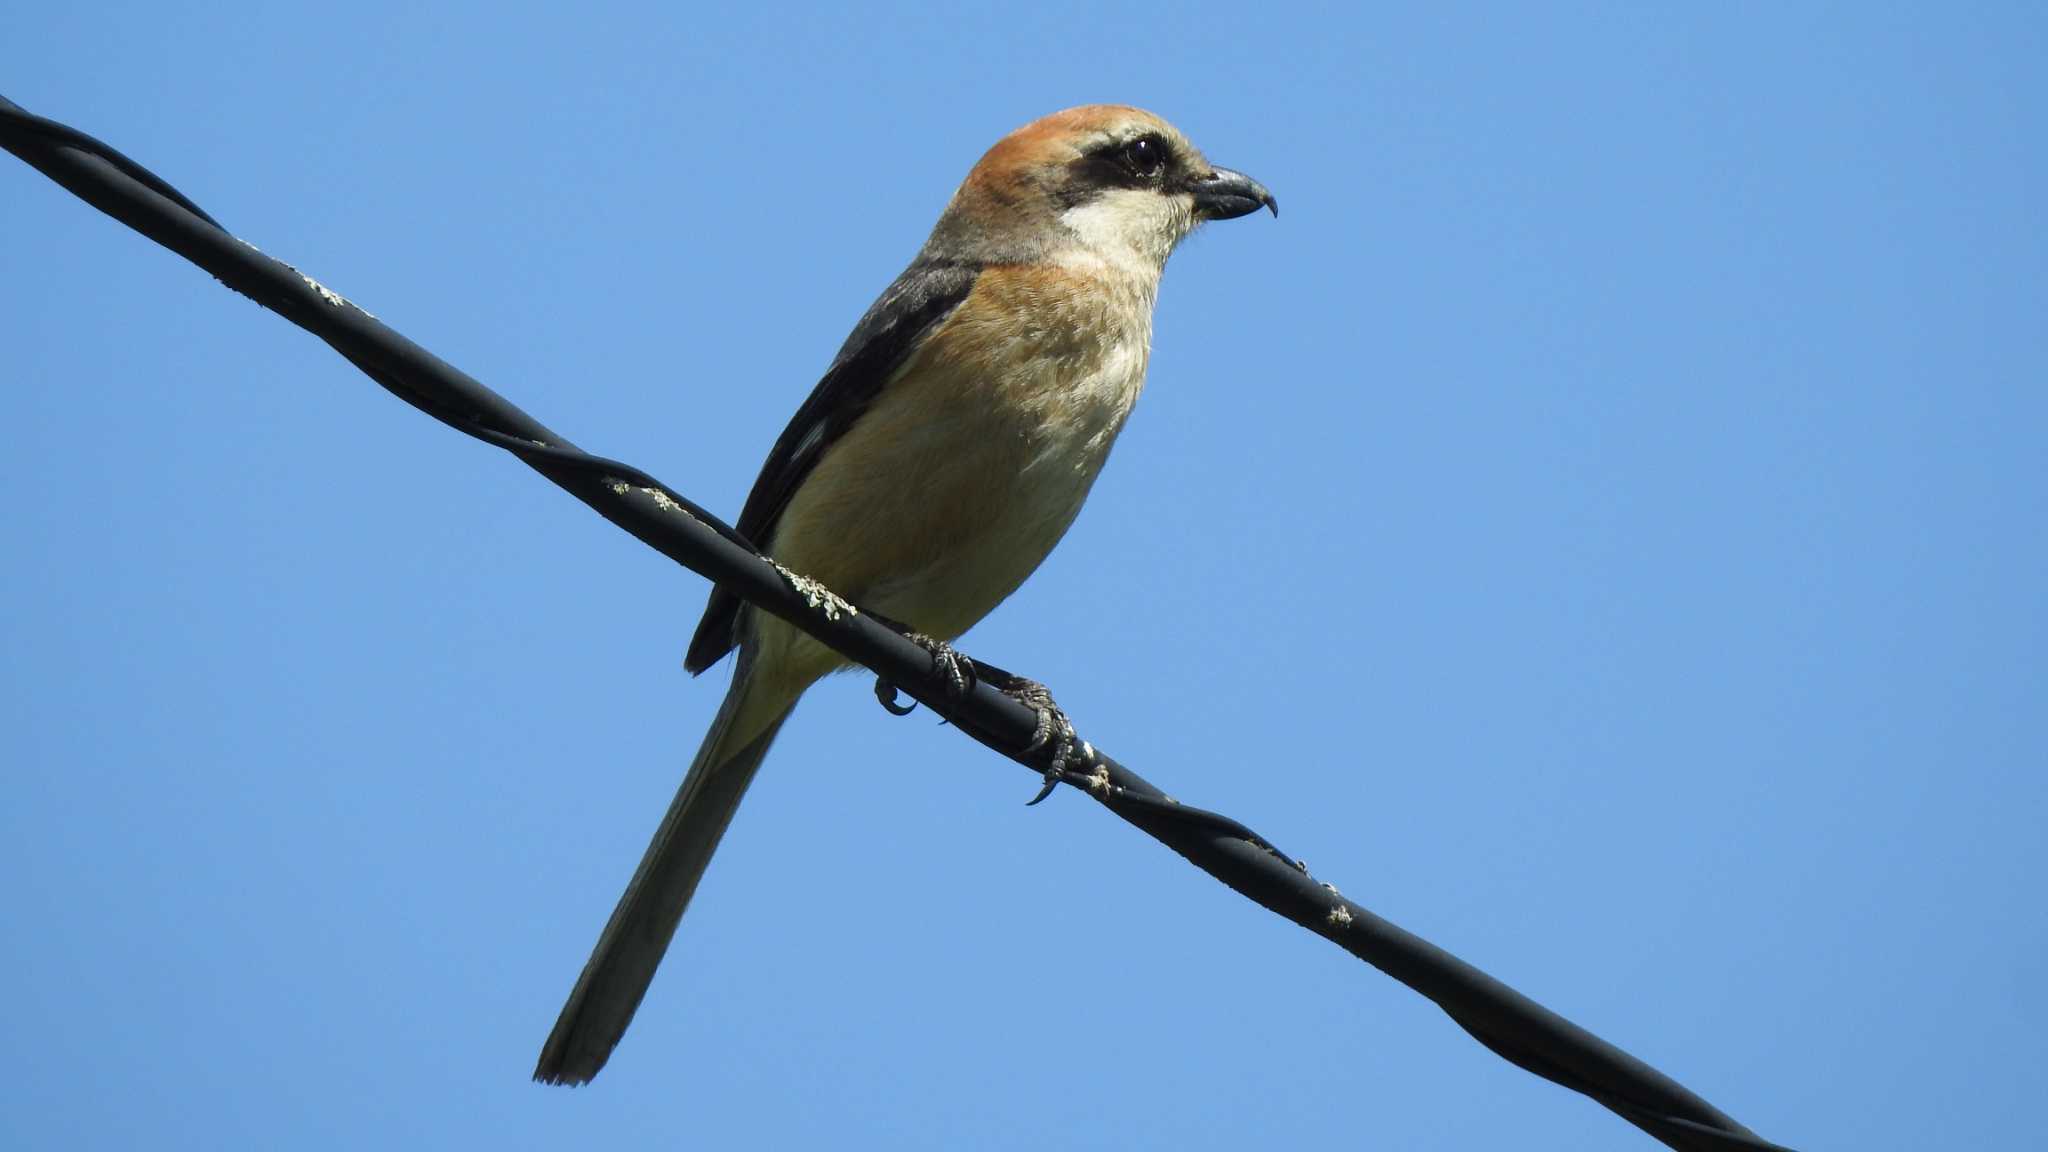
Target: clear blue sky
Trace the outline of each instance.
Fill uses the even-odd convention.
[[[1802,1149],[2014,1147],[2036,1140],[2048,1060],[2043,878],[2048,875],[2048,238],[2048,21],[2035,6],[1720,6],[1688,16],[1616,4],[1532,13],[1218,5],[1118,15],[1058,4],[931,13],[452,9],[18,5],[0,37],[0,92],[148,163],[246,239],[306,270],[592,449],[638,463],[713,509],[734,513],[766,449],[857,316],[914,251],[957,179],[1000,133],[1055,108],[1103,99],[1147,105],[1277,192],[1285,214],[1212,227],[1174,257],[1159,307],[1150,386],[1088,509],[1053,560],[964,647],[1052,684],[1085,733],[1182,798],[1247,819],[1349,894],[1663,1068],[1763,1134]],[[1647,1139],[1595,1105],[1501,1063],[1411,992],[1232,894],[1074,794],[1026,811],[1032,778],[921,716],[889,719],[857,678],[831,681],[800,709],[731,833],[633,1030],[598,1084],[572,1093],[527,1082],[534,1055],[723,691],[679,667],[706,588],[508,459],[405,409],[316,342],[9,160],[0,164],[0,526],[0,722],[5,728],[0,1144],[22,1148],[1647,1148]]]

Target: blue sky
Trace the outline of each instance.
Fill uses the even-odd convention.
[[[1769,1137],[1800,1148],[2010,1147],[2035,1137],[2043,1084],[2048,517],[2046,21],[2029,5],[1375,10],[1268,7],[731,13],[367,5],[338,9],[30,5],[5,18],[0,92],[150,164],[244,238],[311,273],[572,436],[731,515],[780,426],[983,148],[1022,121],[1082,101],[1141,103],[1276,191],[1285,215],[1213,226],[1174,257],[1159,306],[1150,386],[1090,504],[1059,552],[963,646],[1052,685],[1085,734],[1182,798],[1246,819],[1351,895],[1655,1064]],[[786,729],[612,1067],[575,1093],[528,1084],[532,1058],[723,691],[679,667],[706,588],[509,460],[405,409],[318,343],[8,160],[0,177],[0,481],[10,562],[0,566],[0,717],[10,738],[0,835],[5,1141],[18,1147],[1651,1147],[1598,1106],[1503,1064],[1408,990],[1240,899],[1073,794],[1026,811],[1032,778],[930,721],[885,717],[858,678],[823,685]]]

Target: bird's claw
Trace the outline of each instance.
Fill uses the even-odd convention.
[[[1021,677],[1013,677],[1002,689],[1004,694],[1032,709],[1036,718],[1034,733],[1024,749],[1027,754],[1039,752],[1050,747],[1051,757],[1044,769],[1044,781],[1040,790],[1026,806],[1035,805],[1045,799],[1065,777],[1078,746],[1076,730],[1044,685]]]
[[[927,652],[933,661],[932,676],[950,700],[957,701],[966,697],[977,681],[974,662],[954,649],[947,642],[914,632],[903,632],[904,637]],[[882,706],[893,715],[904,716],[916,710],[915,700],[906,705],[898,702],[899,690],[895,684],[878,676],[874,692]]]
[[[956,701],[964,698],[973,688],[977,680],[973,661],[957,651],[944,641],[916,632],[908,632],[904,637],[929,653],[933,663],[932,674],[949,698]]]
[[[1027,802],[1026,806],[1035,806],[1052,794],[1062,779],[1061,775],[1048,770],[1045,775],[1042,786],[1032,799]]]
[[[873,687],[878,701],[885,710],[896,716],[906,716],[915,711],[918,705],[914,699],[908,704],[899,703],[899,690],[895,684],[878,676]]]

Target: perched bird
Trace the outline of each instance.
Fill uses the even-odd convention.
[[[775,444],[745,504],[736,528],[777,562],[941,646],[979,621],[1033,573],[1075,518],[1144,384],[1155,296],[1168,255],[1201,223],[1278,207],[1266,188],[1241,173],[1216,167],[1168,122],[1137,108],[1097,104],[1055,113],[1004,136],[970,170],[915,259],[870,308]],[[704,742],[544,1046],[534,1078],[551,1083],[586,1083],[603,1067],[643,997],[698,882],[780,726],[806,688],[846,661],[791,625],[715,588],[684,663],[695,674],[739,648],[732,684]]]

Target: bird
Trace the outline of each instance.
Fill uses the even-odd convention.
[[[1057,111],[1002,136],[970,169],[908,267],[876,298],[774,444],[743,506],[736,530],[766,555],[913,635],[937,657],[1023,583],[1074,522],[1144,384],[1159,280],[1174,248],[1203,223],[1278,209],[1274,196],[1251,176],[1213,164],[1167,120],[1133,106],[1098,104]],[[533,1079],[552,1084],[586,1084],[604,1067],[636,1011],[710,860],[778,731],[809,686],[848,662],[803,631],[715,586],[683,664],[699,674],[738,648],[731,684],[697,755],[544,1044]]]

